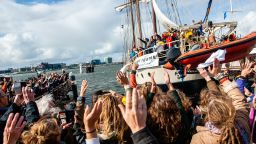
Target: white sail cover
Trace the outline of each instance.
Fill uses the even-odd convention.
[[[158,6],[156,2],[156,0],[152,0],[153,7],[157,18],[161,24],[162,24],[164,28],[168,30],[172,28],[175,29],[179,28],[178,27],[178,25],[173,22],[166,16],[162,13]]]

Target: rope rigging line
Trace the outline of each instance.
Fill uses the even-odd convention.
[[[167,15],[170,19],[171,18],[171,14],[168,2],[169,1],[165,0],[165,3],[167,11]]]
[[[179,23],[179,25],[183,25],[182,24],[179,13],[178,9],[178,5],[177,0],[174,0],[175,8],[176,8],[176,12]]]
[[[150,11],[150,7],[152,9],[151,5],[149,2],[146,7],[147,11],[148,15],[149,13],[150,18],[150,22],[149,22],[147,23],[147,27],[150,28],[152,27],[152,24],[151,25],[149,24],[153,22],[151,21],[153,21],[153,15],[151,9]],[[149,30],[148,33],[149,34],[150,34]]]

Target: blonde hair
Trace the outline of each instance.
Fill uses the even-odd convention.
[[[202,89],[200,93],[200,104],[199,102],[201,110],[203,114],[206,114],[207,112],[207,107],[209,103],[211,98],[221,97],[222,96],[220,92],[213,91],[206,88],[204,89]]]
[[[213,125],[221,130],[221,135],[219,141],[220,144],[240,144],[242,143],[239,138],[238,133],[238,131],[235,126],[235,118],[236,112],[235,108],[232,103],[232,101],[230,98],[222,96],[221,96],[217,98],[216,97],[212,97],[211,96],[208,108],[208,112],[207,116],[209,121],[213,123]]]
[[[57,123],[56,119],[52,118],[47,118],[45,117],[41,119],[32,126],[29,131],[24,131],[22,134],[22,142],[25,144],[46,144],[50,143],[59,144],[60,142],[60,133],[61,135],[60,129]]]
[[[125,133],[128,129],[128,127],[123,118],[120,110],[118,107],[118,103],[119,103],[118,99],[117,99],[109,93],[110,94],[107,94],[100,96],[98,100],[102,100],[103,102],[102,112],[100,116],[100,118],[96,124],[96,127],[99,133],[103,134],[110,138],[115,134],[116,137],[118,141],[120,141],[122,144],[125,140],[124,139]]]

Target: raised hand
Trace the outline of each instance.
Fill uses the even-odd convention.
[[[11,113],[8,118],[7,121],[4,131],[4,138],[3,143],[6,144],[16,144],[26,124],[26,123],[24,120],[23,122],[24,118],[23,116],[19,117],[19,113],[16,113],[14,116],[14,113]]]
[[[165,71],[164,74],[164,81],[165,83],[168,87],[170,91],[175,90],[170,80],[170,79],[169,75],[167,71]]]
[[[24,101],[23,95],[21,94],[17,94],[15,97],[14,102],[16,105],[21,106]]]
[[[138,64],[134,63],[133,62],[131,69],[133,70],[137,70],[138,66]]]
[[[129,83],[128,79],[125,74],[124,74],[120,71],[118,71],[116,75],[117,81],[122,85],[129,85]]]
[[[36,95],[31,91],[31,87],[30,89],[27,85],[26,87],[23,87],[22,90],[23,97],[26,104],[30,102],[31,101],[35,101],[35,99],[34,95]]]
[[[196,116],[197,115],[201,115],[202,113],[200,108],[198,107],[200,106],[196,106],[196,108],[192,108],[194,116],[195,115]]]
[[[245,87],[244,88],[244,94],[247,96],[252,96],[254,94],[252,93]]]
[[[65,123],[61,124],[62,129],[64,130],[70,128],[71,128],[72,124],[73,123]]]
[[[213,75],[214,76],[215,76],[219,73],[221,72],[221,65],[219,60],[215,58],[213,63],[213,67],[211,68],[209,65],[208,69],[209,73]]]
[[[249,63],[245,63],[242,67],[241,76],[245,77],[250,74],[253,70],[252,68],[253,62]]]
[[[156,91],[156,89],[157,85],[154,78],[155,72],[151,72],[153,73],[150,73],[151,85],[152,83],[151,88],[150,92],[152,93],[155,93]]]
[[[207,82],[211,80],[210,76],[209,76],[207,71],[204,69],[198,69],[198,70],[200,74]]]
[[[171,83],[170,80],[169,75],[167,71],[165,71],[164,74],[164,81],[166,85],[169,85]]]
[[[85,79],[84,81],[83,79],[80,92],[80,96],[84,97],[88,87],[88,83]]]
[[[130,94],[129,93],[126,97],[126,105],[120,104],[118,105],[121,111],[123,117],[127,124],[130,128],[133,134],[134,133],[135,133],[142,129],[146,127],[147,109],[146,102],[143,95],[138,95],[137,88],[134,88],[133,91],[132,95]]]
[[[101,101],[97,101],[94,105],[93,109],[91,111],[90,109],[88,105],[87,105],[84,113],[84,117],[83,119],[85,127],[86,132],[91,132],[95,131],[95,124],[99,118],[102,111],[102,103]]]

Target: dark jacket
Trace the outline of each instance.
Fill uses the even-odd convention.
[[[27,121],[27,125],[29,125],[33,123],[38,121],[40,118],[40,116],[37,105],[36,104],[34,101],[31,101],[26,105],[25,110],[25,120]]]
[[[22,114],[25,118],[26,122],[27,120],[27,125],[29,125],[37,121],[40,117],[38,109],[36,103],[32,101],[31,101],[24,107],[16,105],[18,104],[13,103],[8,109],[5,113],[0,119],[0,143],[4,142],[3,141],[3,134],[4,130],[8,117],[10,113],[18,113]]]
[[[181,115],[181,120],[184,125],[183,130],[184,128],[185,133],[184,133],[178,137],[176,141],[173,143],[177,143],[177,144],[181,143],[185,143],[189,140],[191,136],[190,135],[190,130],[189,130],[191,126],[191,121],[189,119],[188,114],[185,110],[185,109],[182,104],[182,102],[176,90],[172,90],[174,91],[170,91],[171,95],[172,95],[179,110]]]
[[[85,138],[86,139],[85,133],[82,132],[81,125],[78,123],[74,123],[73,128],[75,132],[74,131],[73,135],[75,138],[77,143],[80,144],[85,144],[86,142]]]
[[[131,136],[134,144],[159,144],[157,140],[152,134],[149,130],[148,128],[145,128],[135,133]]]

